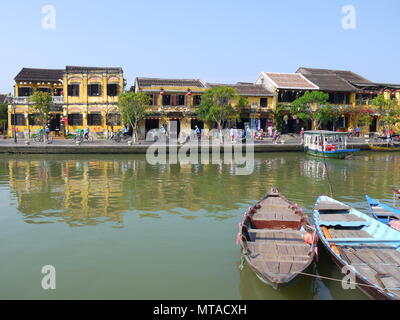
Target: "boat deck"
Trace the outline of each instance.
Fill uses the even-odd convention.
[[[385,209],[380,206],[375,206],[374,205],[373,210],[377,216],[382,217],[395,217],[400,218],[400,215]]]
[[[279,196],[272,196],[263,200],[259,203],[260,207],[256,211],[252,217],[252,221],[256,228],[260,229],[267,228],[272,229],[289,228],[298,229],[300,226],[301,217],[293,212],[295,211],[290,208],[290,204]]]
[[[343,246],[340,247],[345,259],[359,272],[373,284],[395,295],[400,300],[400,253],[393,247],[382,245],[373,245]]]
[[[309,252],[310,246],[304,242],[303,237],[304,233],[297,231],[288,232],[277,230],[270,230],[266,233],[255,230],[250,231],[255,234],[255,241],[247,242],[248,247],[250,251],[249,259],[254,266],[260,270],[264,270],[278,281],[279,278],[288,276],[288,274],[292,274],[303,271],[305,266],[310,260]]]
[[[372,236],[367,232],[363,230],[342,229],[330,228],[328,228],[329,232],[333,239],[334,238],[372,238]]]
[[[353,214],[321,214],[320,217],[320,221],[324,222],[328,221],[332,221],[353,222],[366,222],[366,220],[357,216]]]

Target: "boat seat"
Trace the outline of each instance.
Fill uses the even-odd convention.
[[[321,201],[315,206],[315,210],[322,211],[350,211],[351,208],[348,206],[334,202],[326,201]]]
[[[264,213],[256,213],[252,218],[252,223],[256,229],[299,229],[301,225],[301,216],[294,214],[292,210],[290,213],[279,211]]]

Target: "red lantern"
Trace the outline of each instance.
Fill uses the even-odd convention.
[[[190,88],[186,94],[188,96],[192,96],[192,90],[191,92]]]
[[[371,91],[368,93],[371,95],[373,95],[373,92]]]
[[[166,92],[162,89],[161,88],[160,94],[162,97],[165,93]]]

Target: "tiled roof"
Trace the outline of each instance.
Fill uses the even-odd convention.
[[[136,82],[139,88],[139,89],[143,87],[149,87],[153,86],[157,87],[168,86],[172,86],[193,87],[206,88],[206,87],[201,80],[197,79],[184,79],[152,78],[138,78],[140,77],[136,78]]]
[[[321,74],[334,74],[349,82],[371,82],[371,81],[351,71],[342,70],[324,69],[312,68],[308,68],[300,67],[296,72],[304,75]]]
[[[306,79],[300,74],[298,73],[277,73],[267,72],[266,75],[274,82],[277,87],[277,88],[288,89],[315,90],[319,88],[317,86]]]
[[[115,73],[122,73],[123,71],[123,69],[119,67],[97,67],[77,66],[67,66],[66,68],[66,72],[69,73],[75,73],[73,72],[80,73],[100,72]]]
[[[207,86],[212,88],[214,87],[225,86],[230,87],[236,89],[237,93],[242,96],[274,96],[274,94],[261,85],[248,83],[238,82],[240,83],[234,84],[215,84],[207,83]]]
[[[306,74],[303,76],[318,86],[320,90],[326,91],[345,92],[355,92],[358,90],[350,84],[345,80],[335,74]]]
[[[56,82],[63,78],[63,76],[64,70],[60,69],[39,69],[27,68],[23,68],[15,78],[15,81],[47,81]]]

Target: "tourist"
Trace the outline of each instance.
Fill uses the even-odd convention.
[[[300,132],[301,140],[301,144],[304,144],[304,139],[305,131],[303,127],[302,127]]]
[[[200,141],[201,136],[201,132],[197,125],[195,127],[195,131],[194,129],[196,136],[197,134],[197,137]]]
[[[90,130],[88,126],[84,129],[84,137],[87,141],[89,138],[89,136]]]
[[[49,126],[47,125],[46,124],[45,130],[46,138],[48,139],[49,138],[50,130]]]
[[[360,136],[360,132],[361,130],[359,126],[357,126],[356,129],[356,136],[359,137]]]
[[[268,131],[269,137],[272,137],[273,132],[273,128],[271,123],[268,127]]]

